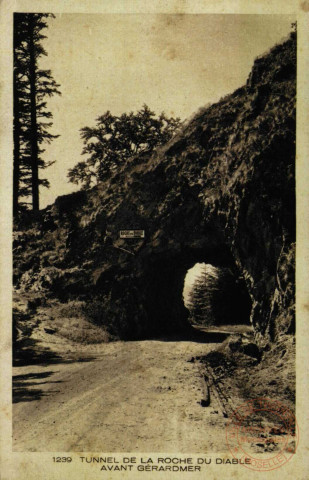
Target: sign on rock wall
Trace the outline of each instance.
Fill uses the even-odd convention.
[[[145,238],[145,231],[143,230],[120,230],[119,234],[120,238]]]

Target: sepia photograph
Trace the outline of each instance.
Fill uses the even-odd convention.
[[[180,11],[81,12],[39,8],[33,9],[15,9],[11,14],[11,94],[11,198],[7,208],[12,211],[12,272],[11,343],[12,455],[17,458],[49,452],[49,462],[43,464],[54,476],[37,471],[30,479],[61,478],[109,478],[119,475],[171,478],[186,472],[187,478],[219,478],[222,473],[228,478],[284,475],[285,468],[293,467],[302,433],[301,418],[296,410],[296,221],[296,93],[298,60],[298,13],[192,13]],[[3,479],[25,478],[10,470]],[[305,471],[301,470],[295,479],[306,479]],[[83,473],[73,476],[73,465]]]

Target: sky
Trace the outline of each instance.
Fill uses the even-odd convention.
[[[42,43],[49,56],[40,58],[39,68],[51,69],[55,79],[61,86],[62,95],[48,99],[48,106],[53,115],[54,124],[51,132],[61,136],[46,147],[44,160],[57,162],[40,174],[48,179],[51,185],[50,189],[41,188],[40,195],[41,209],[53,202],[57,196],[69,193],[79,188],[68,182],[67,171],[84,158],[81,154],[83,145],[80,136],[80,129],[85,126],[95,126],[96,118],[109,110],[115,115],[140,109],[144,103],[157,113],[163,111],[170,116],[178,116],[183,120],[189,117],[201,107],[217,101],[245,83],[255,58],[286,37],[295,18],[289,15],[177,14],[56,14],[56,18],[48,20],[49,26],[44,32],[48,37]]]

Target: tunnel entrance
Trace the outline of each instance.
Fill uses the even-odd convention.
[[[200,242],[192,242],[190,246],[176,250],[166,250],[148,258],[147,265],[143,264],[144,275],[140,279],[140,286],[138,290],[143,292],[142,302],[147,336],[170,333],[175,334],[187,331],[192,332],[192,316],[184,301],[184,289],[189,290],[185,284],[188,272],[197,264],[207,264],[210,270],[218,273],[219,279],[213,292],[211,298],[212,325],[250,325],[250,317],[252,305],[245,281],[241,276],[229,249],[222,243],[218,241],[210,243],[208,238],[203,237]]]
[[[250,297],[248,293],[244,279],[240,276],[235,275],[231,268],[223,266],[215,266],[209,263],[195,263],[187,272],[184,280],[183,297],[184,305],[188,312],[188,319],[190,324],[194,326],[204,327],[230,325],[250,325],[250,314],[252,305]]]

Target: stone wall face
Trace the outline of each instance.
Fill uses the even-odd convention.
[[[35,218],[30,214],[19,222],[14,233],[14,282],[18,292],[28,292],[64,302],[72,298],[80,298],[102,310],[102,321],[114,335],[123,338],[134,338],[187,328],[187,313],[182,300],[183,281],[187,270],[198,261],[231,268],[236,276],[244,277],[252,303],[251,321],[260,345],[281,335],[294,332],[295,168],[295,103],[296,39],[292,37],[256,61],[246,85],[212,106],[202,110],[166,145],[159,148],[151,155],[134,158],[106,181],[91,190],[60,197]],[[145,239],[120,239],[120,229],[145,229]]]

